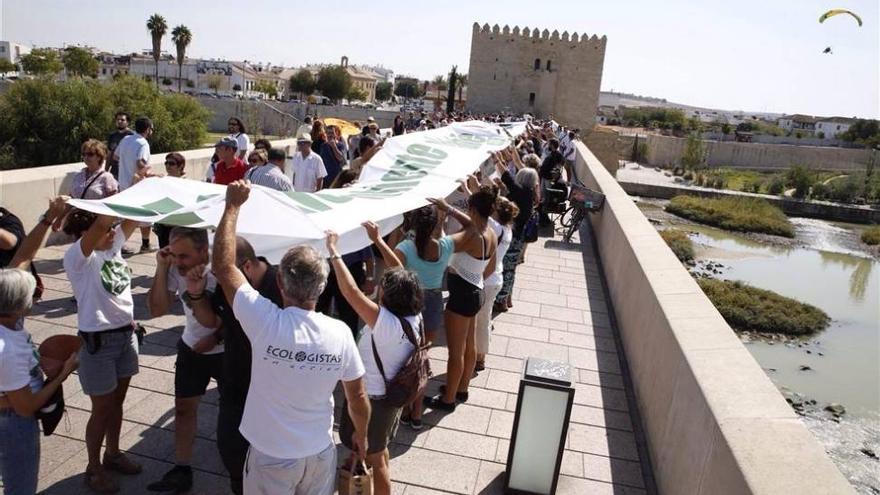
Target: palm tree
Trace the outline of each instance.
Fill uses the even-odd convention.
[[[192,32],[184,25],[179,25],[172,30],[172,41],[176,44],[177,62],[179,67],[178,74],[178,92],[181,93],[182,75],[182,66],[184,62],[186,49],[192,40]]]
[[[440,91],[447,89],[447,84],[446,79],[443,75],[439,75],[434,78],[432,82],[435,86],[437,90],[437,100],[439,103],[441,96]]]
[[[161,52],[161,40],[167,32],[168,26],[164,17],[158,14],[153,14],[148,20],[146,26],[152,37],[152,52],[155,63],[155,78],[157,89],[159,88],[158,68]]]
[[[462,96],[463,88],[467,85],[468,79],[467,74],[458,74],[458,84],[457,88],[458,92],[458,102],[460,106],[462,102]]]

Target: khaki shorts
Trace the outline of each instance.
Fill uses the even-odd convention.
[[[371,414],[368,429],[368,441],[367,454],[373,454],[381,452],[387,448],[390,442],[396,435],[402,408],[391,406],[386,400],[370,398]],[[343,402],[339,432],[341,443],[351,450],[352,446],[351,438],[354,432],[354,426],[347,412],[347,402]]]

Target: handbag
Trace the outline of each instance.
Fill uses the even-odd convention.
[[[373,491],[373,475],[372,468],[368,467],[363,461],[357,460],[353,454],[348,461],[339,468],[337,479],[337,488],[339,495],[372,495]]]
[[[411,402],[424,390],[431,375],[430,364],[428,356],[428,349],[423,322],[419,324],[420,340],[417,341],[410,323],[404,318],[397,316],[406,336],[415,349],[395,376],[389,381],[386,375],[383,366],[375,345],[375,340],[371,337],[372,351],[378,368],[386,386],[385,400],[394,407],[401,407]]]
[[[539,212],[535,210],[530,217],[526,223],[523,229],[523,238],[524,242],[529,243],[536,242],[538,239]]]

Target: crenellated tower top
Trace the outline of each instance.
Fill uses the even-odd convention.
[[[586,33],[580,34],[576,32],[571,33],[564,31],[561,35],[557,29],[551,33],[546,29],[542,30],[538,28],[531,29],[527,27],[520,28],[519,26],[510,27],[506,25],[503,28],[498,25],[490,26],[486,23],[481,26],[478,22],[473,23],[473,33],[474,37],[489,38],[504,37],[502,38],[512,43],[518,40],[543,40],[564,42],[590,46],[604,46],[608,38],[604,35],[600,37],[594,34],[591,36]]]

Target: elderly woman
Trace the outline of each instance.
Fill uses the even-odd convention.
[[[85,167],[74,176],[68,193],[70,197],[78,199],[102,199],[115,194],[120,190],[117,181],[110,172],[106,171],[104,165],[109,153],[104,143],[94,139],[89,139],[81,145],[81,154]],[[55,230],[61,230],[64,218],[63,214],[53,226]],[[72,208],[68,206],[68,213]]]
[[[65,213],[64,198],[58,198],[50,204],[49,209],[37,225],[23,241],[8,268],[0,269],[0,475],[7,494],[35,494],[37,487],[40,457],[39,427],[35,415],[53,396],[61,384],[78,365],[77,355],[73,355],[64,363],[61,373],[45,383],[39,363],[39,356],[28,332],[23,328],[24,318],[31,309],[36,282],[33,276],[27,270],[32,259],[41,245],[53,221]]]
[[[138,344],[134,332],[131,275],[127,265],[121,254],[122,247],[138,226],[137,222],[127,220],[117,225],[113,217],[96,215],[76,209],[69,217],[64,230],[79,239],[64,253],[63,266],[78,303],[77,315],[79,334],[83,341],[79,356],[80,361],[79,378],[83,391],[91,399],[91,414],[86,427],[85,437],[88,457],[85,480],[88,487],[99,493],[110,493],[119,490],[118,482],[107,474],[110,470],[129,475],[141,473],[142,467],[119,451],[119,438],[123,415],[123,404],[131,377],[138,373]],[[106,440],[106,448],[102,462],[100,454],[102,445]]]
[[[338,235],[329,231],[327,241],[330,258],[340,291],[366,325],[358,341],[358,350],[366,371],[366,390],[370,400],[371,414],[367,430],[368,434],[366,463],[374,469],[374,493],[378,495],[391,494],[391,482],[388,445],[396,434],[401,408],[389,404],[385,399],[387,381],[393,379],[415,350],[414,341],[417,345],[424,337],[421,314],[423,303],[422,292],[418,276],[400,267],[400,262],[383,274],[379,287],[379,300],[378,304],[360,290],[339,253],[336,244]],[[353,421],[344,414],[340,423],[340,437],[346,446],[352,447],[347,441],[354,431]],[[364,226],[372,242],[381,242],[377,225],[367,221]]]
[[[503,284],[495,299],[494,312],[506,312],[512,305],[511,297],[515,278],[515,271],[524,248],[525,226],[532,215],[536,204],[540,201],[539,190],[539,177],[537,171],[533,168],[526,166],[517,171],[515,176],[511,175],[500,160],[496,159],[495,164],[502,181],[508,191],[507,196],[517,207],[519,211],[515,218],[512,240],[508,249],[503,258]]]

